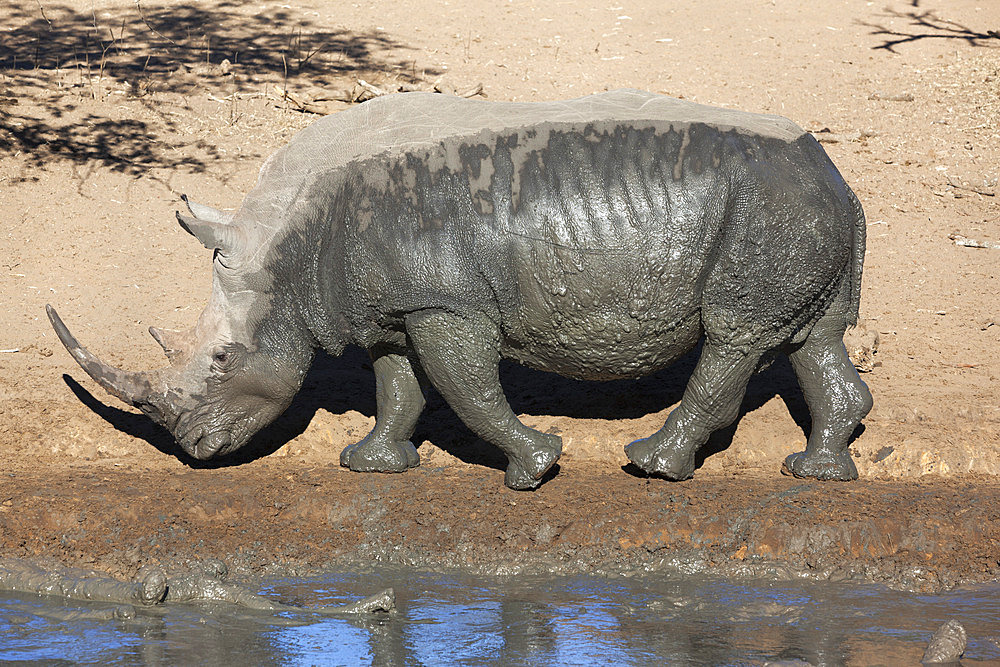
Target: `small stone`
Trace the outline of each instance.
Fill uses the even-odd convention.
[[[844,336],[844,343],[851,361],[859,372],[871,372],[876,366],[874,358],[877,353],[880,340],[874,321],[860,321],[857,326],[847,331]]]
[[[967,644],[967,634],[962,625],[957,620],[950,620],[941,626],[933,635],[921,661],[925,664],[944,664],[957,662],[964,652]]]

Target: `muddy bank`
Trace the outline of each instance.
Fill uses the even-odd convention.
[[[154,470],[104,463],[47,470],[21,468],[7,472],[0,503],[0,551],[7,556],[88,568],[131,579],[143,565],[172,566],[207,557],[223,558],[240,575],[301,574],[362,563],[385,563],[437,567],[456,566],[483,573],[548,572],[568,573],[679,568],[714,573],[882,582],[898,589],[933,590],[962,583],[991,581],[1000,576],[1000,485],[990,479],[925,479],[904,482],[818,483],[772,475],[700,475],[682,484],[635,477],[623,471],[561,472],[533,494],[504,489],[499,471],[484,467],[420,468],[403,475],[354,474],[333,466],[311,467],[260,461],[233,468]]]

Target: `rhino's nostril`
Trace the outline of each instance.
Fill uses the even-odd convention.
[[[229,446],[232,441],[231,436],[228,432],[222,431],[216,431],[198,440],[193,449],[192,454],[195,458],[202,460],[210,458],[223,449]]]
[[[204,434],[204,427],[197,426],[184,433],[180,433],[176,436],[178,442],[184,450],[193,455],[198,446],[199,442],[202,438]]]

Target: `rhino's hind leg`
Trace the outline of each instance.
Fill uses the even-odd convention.
[[[630,461],[649,474],[662,476],[674,480],[688,479],[693,475],[695,467],[695,455],[699,447],[705,443],[713,432],[732,423],[737,417],[747,384],[761,356],[758,352],[743,352],[706,340],[697,365],[688,383],[680,404],[670,414],[662,429],[648,438],[635,441],[626,446],[625,451]]]
[[[474,315],[461,317],[440,311],[423,311],[408,316],[406,321],[407,333],[431,382],[466,425],[481,438],[501,448],[509,459],[505,477],[505,484],[512,489],[525,490],[537,487],[543,476],[561,456],[561,439],[557,436],[538,432],[524,425],[510,409],[499,381],[499,330],[487,317]]]
[[[853,480],[859,476],[848,449],[850,436],[872,407],[872,397],[847,354],[843,341],[844,326],[842,316],[825,317],[815,325],[803,343],[787,351],[812,417],[812,425],[805,451],[793,454],[786,458],[782,470],[787,474],[824,480]]]
[[[370,350],[376,379],[376,404],[377,410],[375,427],[363,440],[344,449],[340,457],[341,465],[360,472],[402,472],[419,464],[419,456],[410,439],[425,404],[424,395],[410,359],[406,356],[380,348]]]

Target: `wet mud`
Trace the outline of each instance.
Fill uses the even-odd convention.
[[[897,589],[934,591],[965,583],[994,581],[1000,574],[1000,485],[989,479],[953,480],[817,482],[772,475],[700,475],[681,484],[634,475],[622,470],[562,471],[533,493],[518,493],[502,487],[501,471],[483,467],[419,468],[402,475],[358,474],[330,466],[301,467],[264,460],[240,466],[186,470],[123,469],[112,463],[42,470],[20,469],[7,473],[0,505],[0,554],[41,564],[84,567],[118,579],[134,579],[143,567],[189,570],[207,557],[224,559],[236,576],[300,574],[373,563],[459,568],[485,574],[572,573],[619,573],[667,570],[782,579],[805,577],[821,580],[882,583]]]
[[[100,576],[84,576],[79,574],[43,569],[31,563],[10,559],[1,559],[0,564],[0,590],[12,591],[70,599],[130,604],[153,605],[163,601],[167,588],[167,577],[160,569],[148,569],[136,581],[128,582]]]
[[[0,592],[0,653],[13,660],[60,659],[69,641],[76,661],[100,664],[229,664],[237,654],[249,664],[409,665],[414,664],[526,664],[845,665],[916,664],[922,659],[961,655],[961,665],[997,664],[1000,659],[996,621],[1000,614],[997,585],[962,588],[933,595],[890,591],[879,585],[844,586],[827,582],[750,580],[738,581],[708,576],[649,574],[626,577],[527,575],[520,577],[473,576],[465,572],[376,567],[358,570],[329,572],[315,577],[270,577],[253,586],[266,597],[289,604],[298,610],[275,613],[233,605],[201,602],[136,608],[133,617],[113,618],[110,610],[92,602],[73,602],[61,608],[49,598],[18,596]],[[398,591],[398,608],[394,614],[328,616],[309,612],[310,608],[337,605],[383,585]]]
[[[61,600],[120,603],[113,608],[87,613],[71,614],[64,620],[128,618],[135,618],[134,604],[146,606],[195,602],[224,603],[258,611],[286,612],[305,611],[328,615],[347,615],[394,611],[395,595],[391,588],[380,591],[363,599],[343,605],[318,607],[307,609],[279,602],[258,594],[239,584],[227,581],[228,567],[221,561],[214,559],[196,565],[196,571],[169,574],[157,566],[146,566],[140,569],[134,581],[122,581],[77,569],[61,568],[46,570],[30,562],[13,559],[0,559],[0,591],[43,596]]]

